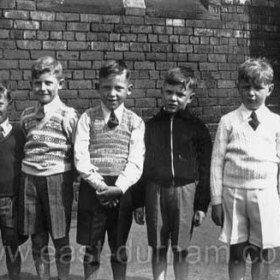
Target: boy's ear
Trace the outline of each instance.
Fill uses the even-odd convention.
[[[270,96],[271,92],[272,93],[274,89],[274,85],[272,82],[269,86],[269,88],[268,95],[266,96]]]
[[[195,95],[195,93],[193,91],[190,95],[188,104],[189,103],[191,103]]]
[[[60,79],[59,81],[59,85],[60,89],[64,86],[65,82],[65,80],[64,79]]]
[[[127,88],[128,88],[127,95],[131,95],[133,87],[133,84],[131,84],[133,83],[129,84]]]

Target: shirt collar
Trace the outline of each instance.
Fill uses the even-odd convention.
[[[4,136],[8,135],[12,128],[12,125],[10,123],[8,117],[5,121],[0,124],[1,128],[2,126]]]
[[[247,107],[243,104],[242,103],[239,109],[240,109],[240,113],[243,120],[245,120],[249,119],[251,114],[253,111],[246,108]],[[259,120],[263,118],[267,113],[268,109],[264,104],[258,108],[255,112]]]
[[[45,115],[46,114],[50,112],[54,111],[58,108],[60,107],[61,103],[61,101],[58,95],[56,96],[55,96],[53,100],[49,103],[45,105],[43,105]],[[38,102],[37,108],[39,108],[41,106]]]
[[[124,108],[124,104],[122,103],[118,108],[114,110],[114,112],[119,122],[121,122],[123,114]],[[107,123],[109,119],[111,112],[111,110],[110,110],[105,106],[103,102],[101,102],[101,106],[104,117],[105,122]]]

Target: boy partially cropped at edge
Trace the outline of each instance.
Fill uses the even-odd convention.
[[[265,104],[266,98],[273,92],[273,69],[266,59],[247,59],[239,68],[238,75],[238,88],[242,103],[240,107],[222,117],[219,124],[214,144],[211,167],[212,218],[216,224],[222,226],[220,240],[230,245],[230,257],[228,267],[230,280],[245,279],[246,258],[250,255],[252,262],[251,274],[253,280],[263,280],[268,279],[269,271],[269,248],[280,246],[280,204],[277,192],[280,155],[280,117],[269,110]]]
[[[25,136],[22,129],[18,125],[10,123],[8,116],[8,109],[12,101],[11,93],[7,86],[6,82],[0,82],[0,226],[2,241],[5,248],[7,269],[10,280],[20,280],[21,260],[21,256],[19,250],[19,246],[27,239],[18,234],[18,228],[17,224],[18,220],[18,192],[20,183],[21,167],[21,163],[24,153]]]

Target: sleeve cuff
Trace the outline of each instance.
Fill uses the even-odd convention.
[[[212,196],[211,200],[211,204],[214,205],[222,204],[222,196]]]

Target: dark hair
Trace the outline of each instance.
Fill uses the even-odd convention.
[[[53,57],[48,56],[44,56],[36,60],[32,66],[31,71],[31,75],[32,79],[36,79],[41,75],[45,73],[50,73],[54,75],[57,79],[61,79],[63,70],[61,63],[53,58]]]
[[[255,84],[258,85],[262,83],[267,84],[268,84],[272,83],[274,74],[272,66],[266,58],[250,58],[240,65],[238,72],[238,79],[239,83],[242,79],[243,80],[247,82],[251,81]]]
[[[3,81],[1,82],[0,83],[0,95],[2,95],[6,97],[9,102],[12,100],[11,94],[11,90],[10,92],[8,82],[4,81]]]
[[[111,75],[120,75],[124,73],[125,71],[126,75],[126,79],[129,80],[130,80],[131,75],[130,71],[127,66],[123,60],[109,60],[111,61],[106,61],[101,67],[99,73],[99,79],[103,78],[107,78]]]
[[[172,68],[167,72],[164,82],[171,85],[175,85],[180,84],[187,86],[188,84],[188,87],[193,89],[197,87],[197,83],[196,79],[194,75],[194,71],[191,68],[187,67],[182,66],[178,67]]]

